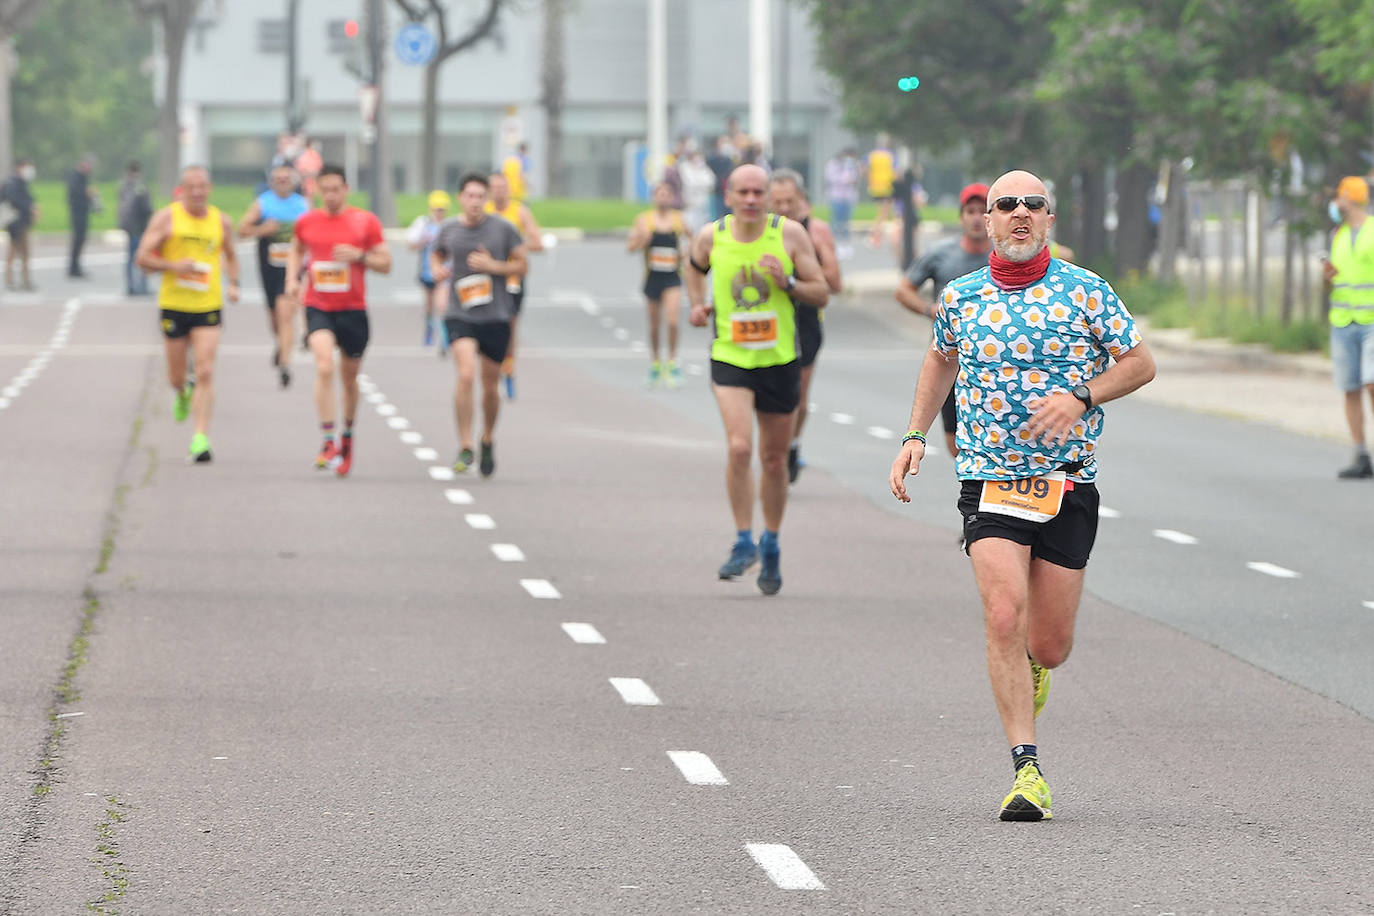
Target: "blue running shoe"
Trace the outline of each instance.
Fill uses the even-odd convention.
[[[761,565],[757,583],[761,592],[766,595],[774,595],[781,589],[782,579],[780,572],[780,550],[760,550]]]
[[[758,548],[751,542],[737,541],[732,548],[730,558],[719,568],[719,578],[723,580],[733,579],[740,576],[758,560]]]

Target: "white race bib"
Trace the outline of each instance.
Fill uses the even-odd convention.
[[[471,274],[456,281],[456,290],[460,307],[464,309],[469,309],[490,303],[493,299],[493,285],[492,276],[485,274]]]
[[[313,287],[316,292],[327,293],[345,293],[351,290],[351,273],[350,266],[344,262],[330,261],[317,261],[311,263],[310,267]]]
[[[268,264],[273,267],[280,268],[285,268],[288,262],[288,258],[293,246],[291,242],[273,242],[268,244]]]
[[[177,273],[175,279],[175,285],[179,287],[197,292],[209,292],[209,278],[212,268],[210,264],[198,261],[193,263],[191,269],[186,271]]]
[[[1066,471],[1056,471],[1042,476],[1009,480],[985,481],[979,504],[979,511],[1010,516],[1037,522],[1046,522],[1057,516],[1060,511],[1064,492],[1073,486],[1066,478]]]
[[[657,272],[677,272],[679,264],[679,253],[676,247],[650,247],[648,256],[650,270]]]
[[[521,278],[517,275],[509,275],[506,280],[505,285],[507,292],[513,295],[518,295],[522,289],[522,283]]]
[[[756,350],[770,349],[777,345],[778,337],[778,319],[776,311],[742,311],[731,314],[731,340],[737,345],[745,349]]]

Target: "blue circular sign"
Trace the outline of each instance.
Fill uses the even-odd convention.
[[[437,50],[437,42],[432,32],[420,23],[409,23],[400,29],[395,40],[395,51],[398,58],[402,63],[419,66],[427,64],[433,59]]]

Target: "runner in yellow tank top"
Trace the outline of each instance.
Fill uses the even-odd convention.
[[[493,172],[489,177],[489,198],[485,207],[486,212],[501,216],[513,225],[523,238],[527,254],[544,251],[542,232],[529,207],[513,195],[510,181],[502,172]],[[507,278],[507,287],[514,297],[515,307],[515,316],[511,321],[511,338],[507,354],[501,366],[507,397],[513,399],[515,395],[515,381],[514,377],[518,322],[524,299],[527,273]]]
[[[716,336],[712,346],[712,383],[727,436],[727,491],[738,535],[730,556],[718,573],[721,579],[735,579],[761,558],[758,586],[764,594],[775,594],[781,587],[779,532],[787,497],[786,457],[793,430],[793,413],[799,402],[800,368],[796,345],[793,299],[821,308],[828,300],[828,289],[809,237],[800,224],[766,212],[767,173],[756,164],[737,166],[727,181],[726,197],[734,215],[703,226],[692,242],[687,280],[691,325],[702,327],[713,319],[705,295],[706,273],[712,272]],[[765,529],[756,547],[752,532],[754,481],[752,475],[752,439],[757,418],[761,474],[758,485]]]
[[[896,159],[890,147],[890,137],[885,133],[879,133],[876,138],[876,147],[866,157],[864,170],[867,180],[869,195],[877,203],[878,209],[870,237],[871,246],[877,248],[882,246],[886,222],[893,214],[894,185],[896,174]]]
[[[235,253],[233,229],[227,217],[208,203],[211,186],[207,170],[193,165],[182,172],[180,199],[155,214],[141,240],[136,259],[142,269],[162,272],[159,300],[170,384],[176,394],[172,413],[179,423],[190,414],[194,419],[194,432],[190,447],[190,459],[201,464],[212,460],[208,432],[214,397],[214,367],[221,332],[223,299],[238,302],[240,266]],[[187,345],[194,356],[195,382],[187,381]]]

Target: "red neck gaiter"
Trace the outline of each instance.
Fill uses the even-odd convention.
[[[992,279],[999,288],[1006,290],[1022,289],[1041,279],[1047,272],[1050,260],[1049,246],[1047,245],[1033,258],[1024,262],[1015,262],[1003,258],[994,251],[990,253],[989,260]]]

